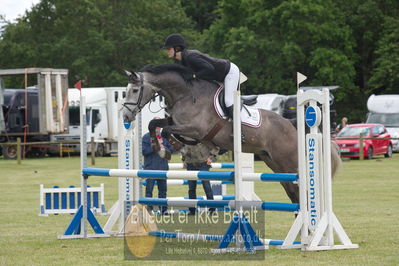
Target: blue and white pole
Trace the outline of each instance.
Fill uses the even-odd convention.
[[[225,171],[190,171],[168,170],[141,170],[119,169],[95,168],[83,168],[83,174],[97,176],[122,177],[144,178],[159,179],[170,179],[177,184],[184,184],[185,180],[216,180],[224,182],[236,180],[237,172]],[[298,174],[282,173],[277,174],[271,173],[242,173],[241,181],[252,181],[275,182],[295,182],[298,178]],[[252,199],[244,199],[248,201]],[[175,181],[182,180],[179,182]]]
[[[188,180],[175,180],[171,179],[173,180],[167,180],[167,185],[188,185]],[[213,185],[218,185],[231,184],[235,183],[232,181],[210,181],[210,184]],[[202,184],[202,180],[197,180],[197,185],[201,185]],[[141,184],[142,186],[146,186],[146,181],[142,181]]]
[[[234,169],[234,163],[211,163],[211,168],[214,169]],[[169,163],[169,170],[173,170],[184,169],[184,164],[182,163]]]
[[[162,179],[175,179],[194,180],[198,180],[202,179],[207,180],[233,180],[234,176],[234,172],[218,171],[187,171],[169,170],[171,171],[163,170],[147,170],[117,169],[95,168],[83,168],[83,174],[98,176],[123,177],[143,178]]]

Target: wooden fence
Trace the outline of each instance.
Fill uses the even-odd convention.
[[[59,155],[61,157],[63,157],[63,153],[71,151],[66,147],[63,145],[72,144],[80,144],[80,141],[61,141],[55,142],[49,141],[33,142],[29,142],[25,143],[21,142],[21,138],[18,137],[16,142],[10,142],[0,143],[3,147],[6,146],[16,146],[16,154],[17,164],[21,164],[21,162],[24,157],[25,153],[22,152],[22,147],[25,146],[30,146],[34,145],[36,146],[40,146],[44,148],[56,148],[58,145]],[[94,138],[93,136],[88,144],[90,144],[91,150],[91,164],[95,166],[95,143]],[[111,142],[116,142],[114,141],[103,141],[100,143]]]

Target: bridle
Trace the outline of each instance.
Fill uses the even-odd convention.
[[[127,106],[137,106],[139,110],[138,112],[140,112],[143,107],[144,106],[140,106],[143,97],[144,85],[143,87],[144,79],[143,74],[140,72],[138,72],[138,73],[140,77],[140,84],[139,91],[140,89],[139,96],[139,97],[136,103],[132,102],[128,102],[126,101],[121,105],[124,107],[132,113],[133,113],[132,109],[131,109]]]

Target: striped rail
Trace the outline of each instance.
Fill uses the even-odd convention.
[[[211,163],[211,168],[216,169],[234,169],[234,163]],[[169,170],[185,169],[184,168],[184,164],[182,163],[169,163]]]
[[[85,175],[117,177],[135,177],[142,178],[165,179],[173,179],[196,180],[215,180],[234,181],[234,172],[228,171],[181,171],[171,170],[167,171],[163,170],[138,170],[116,169],[94,168],[83,168],[82,174]],[[298,180],[298,175],[289,173],[243,173],[243,181],[253,181],[276,182],[294,182]]]

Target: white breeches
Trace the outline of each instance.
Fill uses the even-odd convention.
[[[240,89],[239,88],[239,81],[240,73],[239,69],[234,63],[230,63],[230,70],[228,74],[226,76],[224,82],[225,89],[225,93],[224,98],[226,107],[232,106],[234,102],[234,90]]]

